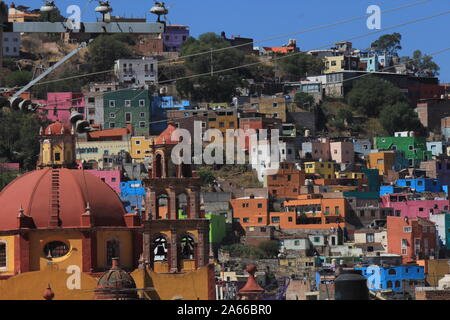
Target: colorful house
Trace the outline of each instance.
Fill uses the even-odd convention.
[[[75,109],[82,114],[86,113],[85,112],[85,101],[83,93],[63,92],[47,92],[47,100],[34,100],[34,102],[39,104],[43,106],[41,110],[44,114],[50,121],[54,122],[58,121],[66,125],[70,125],[70,120],[71,110]]]
[[[397,217],[402,217],[417,218],[415,217],[428,218],[432,214],[438,213],[442,211],[449,211],[450,201],[443,198],[423,199],[413,196],[413,194],[404,194],[393,194],[385,195],[380,197],[381,201],[381,206],[384,208],[394,208],[394,215]]]
[[[135,213],[136,211],[141,214],[143,206],[144,199],[145,193],[145,189],[143,186],[141,181],[129,181],[125,182],[120,182],[120,196],[121,200],[125,207],[127,213]]]
[[[422,161],[427,161],[432,159],[432,153],[427,150],[426,140],[424,137],[406,136],[396,136],[394,137],[376,137],[375,142],[376,148],[380,149],[391,150],[396,150],[403,151],[408,162],[409,167],[419,167]]]
[[[117,170],[87,170],[85,171],[95,176],[104,182],[112,188],[117,194],[121,194],[121,187],[120,189],[121,181],[121,172]]]
[[[425,279],[424,267],[417,265],[404,265],[400,266],[384,267],[374,265],[367,267],[356,267],[355,270],[360,270],[362,275],[368,280],[368,287],[370,291],[389,290],[400,293],[404,291],[404,281],[423,283]]]
[[[339,166],[335,162],[325,161],[318,161],[314,162],[306,162],[304,163],[305,169],[305,173],[310,174],[317,174],[324,178],[328,179],[332,179],[335,175],[335,172],[339,170]]]
[[[402,256],[403,263],[409,263],[417,260],[434,258],[438,252],[437,242],[436,227],[434,223],[427,219],[418,217],[419,218],[397,217],[388,216],[387,219],[388,243],[388,253],[397,254]]]
[[[387,175],[389,170],[395,170],[397,171],[408,167],[408,162],[405,158],[403,152],[397,151],[382,151],[378,152],[373,152],[368,154],[367,168],[372,169],[378,169],[380,175]]]

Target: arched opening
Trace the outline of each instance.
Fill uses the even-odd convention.
[[[112,259],[115,258],[120,258],[120,243],[119,241],[115,239],[110,239],[112,240],[108,240],[106,244],[106,263],[107,267],[111,267],[112,265]]]
[[[391,275],[396,275],[396,270],[394,269],[389,269],[388,274]]]
[[[157,154],[155,158],[155,169],[154,167],[155,176],[153,177],[157,178],[161,178],[162,177],[163,167],[163,159],[161,154]]]
[[[192,176],[192,168],[190,164],[186,164],[184,163],[182,164],[181,165],[182,177],[189,178],[193,177]]]
[[[45,256],[49,259],[62,257],[68,254],[69,252],[69,246],[65,243],[61,241],[51,241],[44,246],[43,252]]]
[[[168,215],[169,214],[168,209],[169,198],[168,197],[166,194],[162,194],[158,196],[157,200],[157,204],[156,213],[157,213],[156,217],[157,221],[159,219],[167,219],[169,218]]]
[[[162,262],[167,261],[167,251],[168,253],[167,246],[167,239],[163,236],[158,236],[153,242],[153,262]]]
[[[181,238],[180,243],[180,254],[181,260],[194,260],[195,256],[195,243],[194,239],[190,236],[186,235]]]
[[[395,283],[395,288],[400,288],[401,286],[401,284],[399,280],[396,280]]]
[[[189,217],[187,217],[188,211],[188,198],[186,194],[182,193],[182,194],[177,195],[176,202],[177,214],[177,218],[180,219],[185,219]]]
[[[170,161],[168,165],[167,176],[171,178],[175,178],[177,175],[175,164],[171,161]]]
[[[388,281],[387,282],[387,288],[392,288],[393,286],[393,284],[391,280],[390,280]]]

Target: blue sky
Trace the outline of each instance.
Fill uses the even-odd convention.
[[[369,5],[377,5],[386,10],[419,1],[415,0],[348,0],[344,1],[328,0],[307,1],[303,0],[282,0],[278,1],[256,0],[167,0],[166,5],[171,6],[169,16],[170,23],[189,25],[191,29],[191,35],[195,37],[205,32],[226,32],[228,36],[235,35],[252,38],[256,40],[264,39],[364,15]],[[401,55],[411,55],[415,49],[420,49],[425,53],[431,53],[449,47],[448,32],[450,28],[450,14],[405,26],[385,33],[399,32],[403,35]],[[367,29],[366,20],[362,19],[357,21],[292,37],[297,39],[297,43],[301,50],[310,50],[332,43],[373,31]],[[434,0],[424,4],[382,15],[382,29],[387,27],[450,10],[450,0]],[[150,0],[111,0],[114,15],[141,17],[146,16],[149,21],[154,21],[155,17],[148,12],[154,2]],[[96,16],[94,11],[96,0],[89,4],[89,0],[55,0],[63,13],[69,5],[76,4],[83,8],[83,21],[94,21]],[[450,82],[450,50],[433,58],[441,67],[440,78],[442,82]],[[352,41],[355,47],[363,49],[369,47],[371,42],[379,37],[382,33]],[[274,46],[284,44],[289,38],[285,38],[259,43],[255,46]],[[35,7],[41,6],[42,0],[15,0],[14,3]]]

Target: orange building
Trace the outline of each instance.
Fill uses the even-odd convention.
[[[323,198],[323,196],[319,194],[310,194],[306,195],[300,195],[296,200],[284,201],[285,212],[270,213],[270,225],[279,225],[281,229],[315,229],[338,228],[344,228],[346,225],[345,221],[346,219],[347,207],[345,198]]]
[[[416,260],[429,259],[437,254],[436,240],[436,227],[434,223],[427,219],[418,217],[418,218],[399,217],[387,216],[388,253],[397,254],[402,256],[403,263],[415,262]]]
[[[305,172],[297,169],[294,163],[281,163],[278,172],[274,175],[270,175],[266,176],[266,183],[268,190],[269,194],[275,197],[282,198],[289,198],[296,199],[301,192],[301,188],[305,183]]]
[[[239,198],[230,200],[233,211],[233,222],[239,223],[244,230],[246,227],[259,226],[267,226],[269,223],[269,201],[267,198],[250,196],[250,197]]]
[[[367,165],[369,169],[378,169],[381,176],[387,174],[388,170],[391,170],[392,168],[396,163],[396,155],[394,151],[381,151],[383,152],[370,153],[368,156],[368,160]]]

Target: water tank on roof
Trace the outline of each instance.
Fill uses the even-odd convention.
[[[369,292],[366,278],[361,275],[361,271],[357,270],[342,270],[338,277],[334,280],[335,288],[335,300],[369,300]]]

